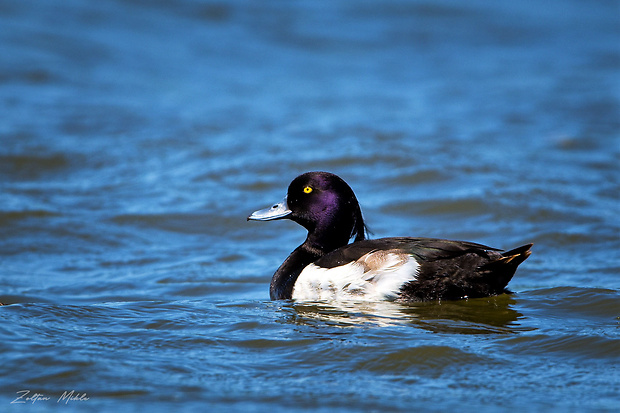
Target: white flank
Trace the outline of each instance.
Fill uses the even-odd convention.
[[[395,251],[374,251],[365,255],[358,260],[336,268],[323,268],[313,264],[308,265],[300,274],[295,284],[292,296],[293,299],[305,301],[349,301],[353,300],[362,301],[392,300],[398,297],[401,287],[406,283],[416,279],[419,265],[412,256]]]

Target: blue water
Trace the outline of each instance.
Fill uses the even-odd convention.
[[[0,303],[0,411],[141,411],[320,412],[417,411],[619,411],[620,395],[620,3],[611,0],[491,2],[421,1],[346,2],[77,0],[0,2]],[[507,249],[534,241],[533,254],[520,268],[510,285],[515,294],[484,299],[409,305],[386,303],[349,305],[268,301],[271,274],[306,234],[294,222],[247,223],[247,214],[280,200],[293,177],[308,170],[327,170],[340,175],[354,188],[374,237],[407,235],[469,240]]]

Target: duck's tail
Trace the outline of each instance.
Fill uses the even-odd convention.
[[[531,255],[531,248],[534,244],[530,243],[511,250],[506,252],[502,253],[500,258],[485,264],[482,268],[487,274],[492,275],[492,281],[496,286],[497,290],[500,291],[506,287],[514,275],[517,269],[517,267]]]
[[[502,253],[502,258],[495,262],[503,264],[501,265],[507,265],[514,266],[515,270],[518,266],[530,256],[532,252],[530,250],[533,245],[534,244],[530,243],[506,252]]]

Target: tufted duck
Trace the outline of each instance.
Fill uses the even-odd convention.
[[[531,243],[506,252],[475,243],[428,238],[398,237],[366,240],[366,229],[356,196],[346,182],[336,175],[326,172],[307,172],[293,180],[283,201],[268,208],[252,213],[247,220],[265,221],[289,218],[309,231],[305,242],[295,249],[273,275],[270,287],[270,299],[325,300],[375,300],[420,301],[482,297],[507,293],[506,286],[513,276],[519,264],[530,256]],[[355,241],[349,244],[351,237]]]

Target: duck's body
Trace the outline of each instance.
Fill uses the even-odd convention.
[[[292,219],[308,229],[307,240],[291,253],[273,276],[270,289],[271,299],[324,300],[383,300],[420,301],[490,296],[507,292],[506,287],[518,267],[530,254],[531,243],[501,254],[497,249],[469,242],[427,238],[385,238],[373,240],[365,240],[365,228],[359,205],[352,190],[341,178],[327,172],[311,172],[299,176],[291,184],[284,202],[254,213],[247,219],[256,220]],[[351,237],[355,237],[355,242],[348,244]]]

